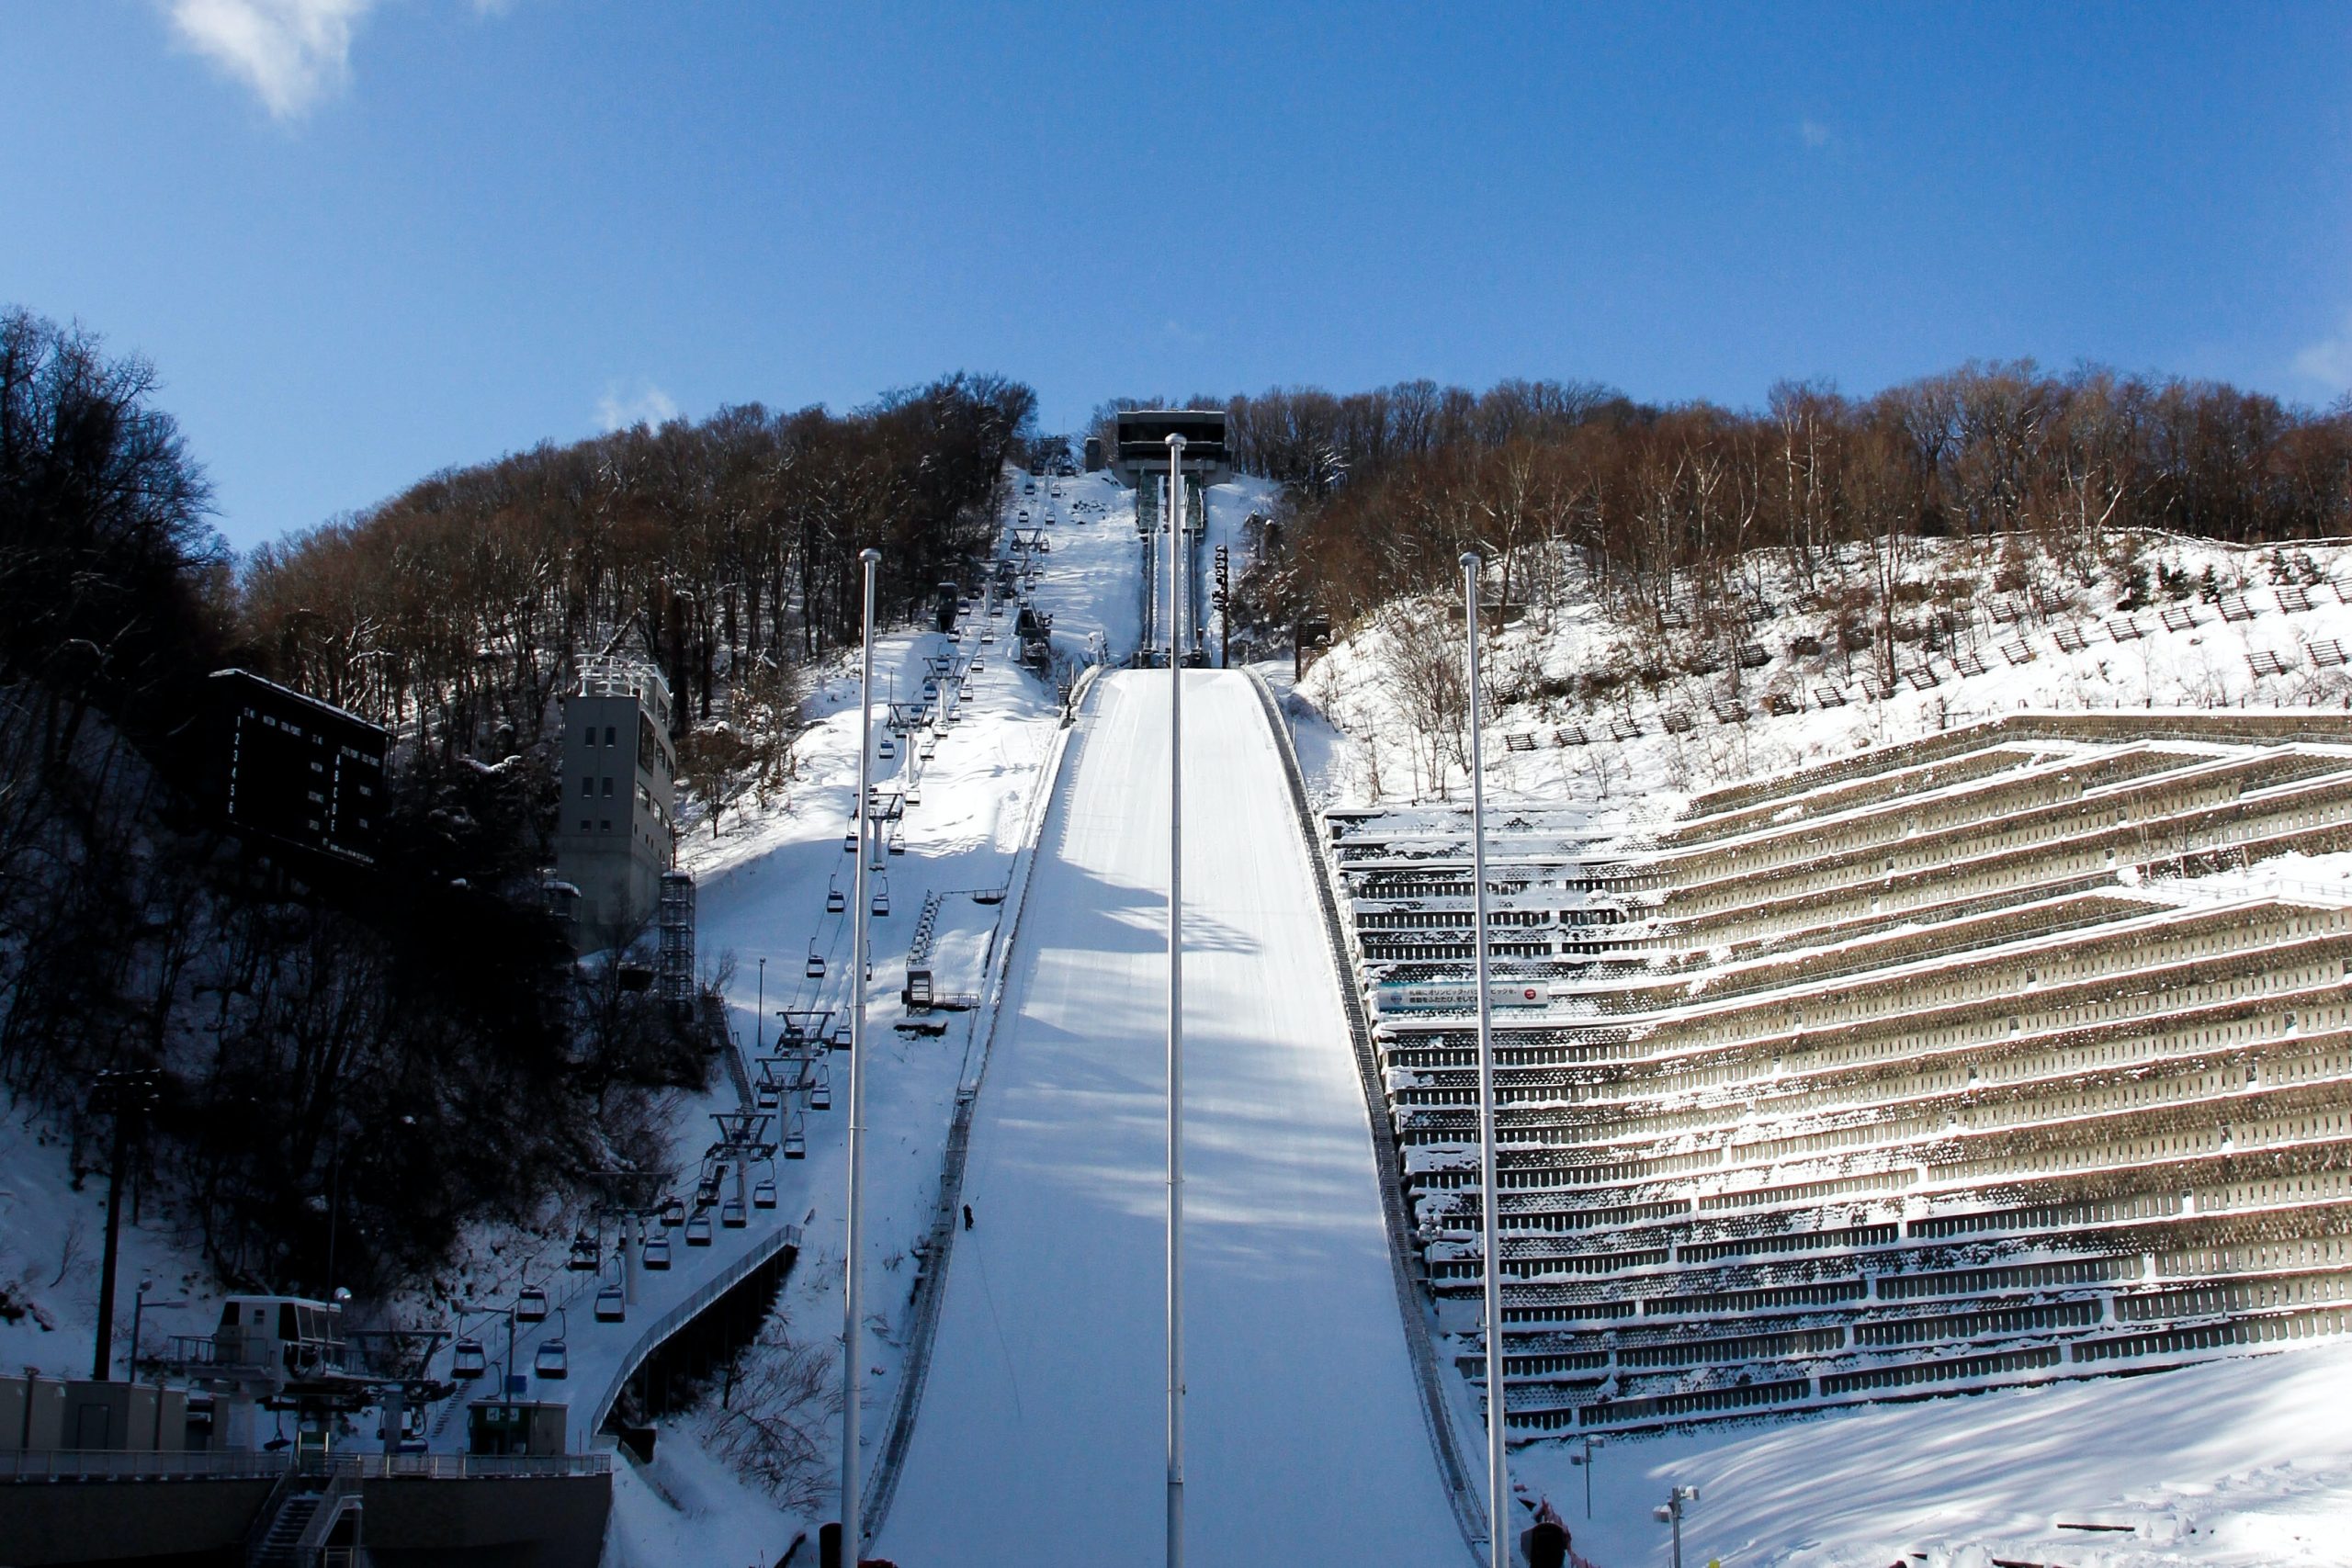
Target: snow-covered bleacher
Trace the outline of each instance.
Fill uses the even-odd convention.
[[[2352,913],[2326,890],[2190,897],[2199,877],[2284,852],[2352,849],[2352,716],[2317,712],[2024,714],[1694,797],[1680,818],[1640,834],[1594,832],[1577,811],[1510,806],[1490,818],[1488,954],[1514,1005],[1496,1010],[1501,1241],[1510,1423],[1519,1434],[1662,1424],[2170,1365],[2341,1333],[2352,1321]],[[1329,865],[1351,930],[1426,1275],[1475,1382],[1480,1292],[1476,1026],[1467,1010],[1474,921],[1464,811],[1425,807],[1329,813]]]

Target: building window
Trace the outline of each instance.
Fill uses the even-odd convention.
[[[583,833],[588,832],[593,830],[593,823],[588,819],[582,819],[581,829]]]
[[[582,794],[583,798],[590,798],[594,796],[594,779],[583,776],[582,781]]]
[[[616,730],[615,727],[607,726],[605,731],[605,745],[610,747],[616,744]]]
[[[609,776],[603,779],[603,784],[602,793],[605,797],[612,797],[614,794],[614,780]]]
[[[608,819],[600,819],[600,830],[609,832],[612,827],[612,822]]]

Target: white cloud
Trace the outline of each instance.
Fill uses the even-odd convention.
[[[1800,120],[1798,130],[1801,140],[1807,148],[1818,150],[1834,150],[1837,140],[1832,130],[1825,124],[1808,118]]]
[[[2337,390],[2352,390],[2352,312],[2347,312],[2336,333],[2309,344],[2295,356],[2293,367],[2298,373]]]
[[[639,382],[633,391],[625,390],[618,382],[610,384],[596,404],[596,418],[602,430],[610,433],[644,423],[658,426],[677,416],[679,411],[673,400],[662,389],[650,382]]]
[[[341,88],[348,79],[350,49],[356,28],[377,0],[168,0],[170,20],[181,41],[254,90],[271,114],[283,120],[300,117],[327,93]]]

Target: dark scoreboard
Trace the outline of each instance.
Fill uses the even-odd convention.
[[[1164,470],[1169,459],[1168,436],[1178,434],[1187,438],[1183,459],[1188,468],[1209,465],[1222,465],[1227,461],[1227,415],[1222,410],[1139,410],[1118,412],[1114,423],[1118,457],[1123,464],[1156,465]]]
[[[210,676],[214,763],[210,784],[228,824],[243,832],[358,867],[376,864],[386,803],[385,775],[388,731],[339,708],[240,670],[224,670]]]

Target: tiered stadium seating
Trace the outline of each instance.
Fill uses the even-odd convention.
[[[1652,1426],[2172,1365],[2336,1334],[2352,1323],[2352,909],[2325,895],[2203,897],[2195,878],[2284,852],[2352,849],[2352,716],[2312,714],[2023,715],[1697,796],[1679,818],[1643,835],[1604,834],[1574,810],[1510,807],[1488,822],[1489,958],[1515,1002],[1495,1010],[1507,1400],[1514,1434]],[[1329,812],[1330,872],[1348,912],[1427,1279],[1475,1382],[1481,1289],[1472,895],[1462,809]]]

